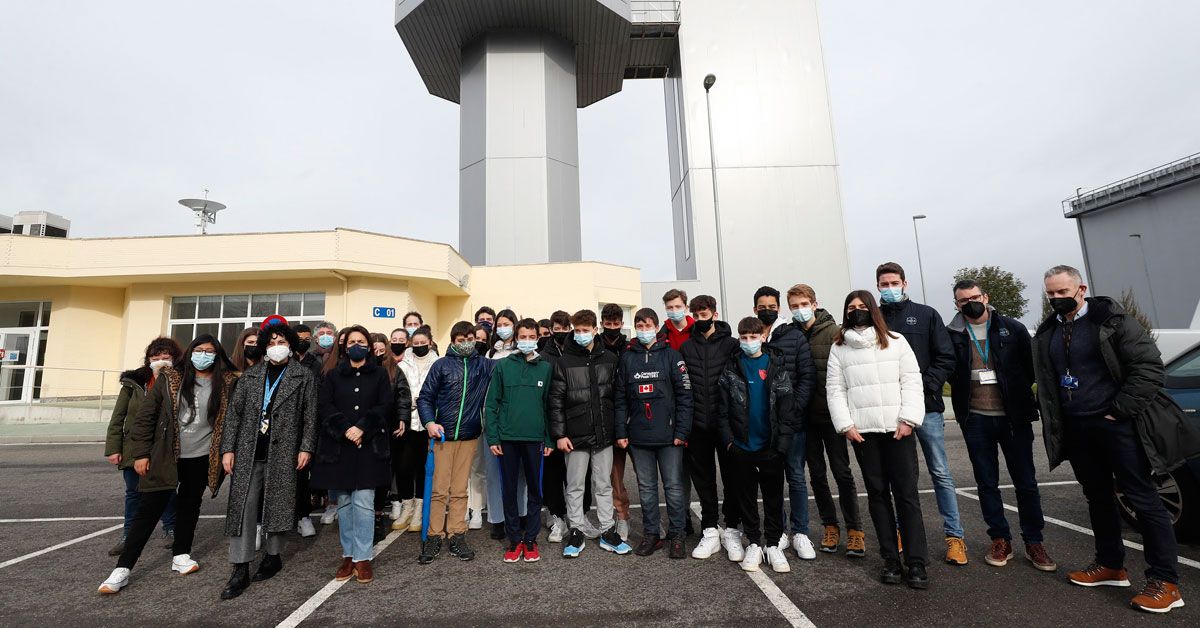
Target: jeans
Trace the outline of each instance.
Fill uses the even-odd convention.
[[[868,508],[880,546],[880,555],[886,561],[899,561],[899,553],[896,534],[898,528],[903,539],[905,563],[910,566],[916,564],[925,565],[928,560],[928,548],[917,488],[918,477],[916,447],[911,436],[898,440],[890,433],[863,433],[864,442],[853,444],[868,496]]]
[[[934,486],[934,493],[939,511],[943,519],[945,536],[950,537],[963,538],[964,534],[958,507],[954,481],[949,468],[944,443],[944,415],[940,412],[931,412],[926,414],[920,427],[915,430],[923,453],[929,474]]]
[[[784,533],[783,490],[786,463],[782,456],[767,450],[748,452],[734,445],[729,448],[727,458],[730,462],[736,486],[733,491],[736,495],[744,532],[750,544],[762,545],[763,532],[760,528],[760,518],[758,512],[758,493],[761,488],[763,507],[763,523],[768,544],[776,544]]]
[[[802,430],[795,433],[786,462],[786,476],[789,489],[789,498],[791,510],[790,517],[790,530],[791,534],[800,533],[807,535],[809,523],[808,488],[804,470],[807,448],[806,433]]]
[[[542,501],[541,490],[541,480],[544,462],[543,450],[545,445],[539,441],[528,442],[504,441],[500,444],[503,454],[497,461],[503,492],[503,508],[506,537],[512,543],[524,542],[535,543],[540,530]],[[522,530],[520,512],[530,513]]]
[[[1021,534],[1025,543],[1038,544],[1043,542],[1044,521],[1033,458],[1034,433],[1029,421],[1013,421],[1006,417],[981,415],[972,412],[966,419],[957,421],[963,432],[978,489],[979,501],[990,539],[1012,539],[999,486],[999,472],[998,449],[1003,452],[1007,468],[1014,484],[1017,499]]]
[[[122,469],[122,474],[125,485],[124,520],[123,538],[127,538],[130,533],[132,524],[139,505],[141,494],[138,488],[139,477],[133,467]],[[172,492],[161,517],[163,531],[173,532],[175,527],[177,497],[175,492]]]
[[[1114,499],[1114,486],[1122,492],[1141,523],[1147,578],[1178,584],[1177,560],[1178,548],[1170,516],[1156,490],[1147,458],[1131,420],[1112,421],[1102,417],[1064,417],[1064,436],[1067,455],[1087,500],[1094,537],[1096,562],[1108,568],[1123,568],[1125,549],[1122,538],[1120,517]]]
[[[597,511],[599,530],[606,531],[614,526],[611,480],[612,453],[613,445],[598,449],[576,449],[566,454],[566,492],[565,497],[568,523],[571,528],[580,529],[586,521],[585,514],[584,496],[588,483],[589,473],[592,492]]]
[[[661,536],[661,522],[658,498],[660,476],[666,499],[668,519],[668,538],[683,537],[687,505],[683,489],[683,447],[670,445],[654,447],[630,445],[629,450],[636,472],[643,517],[643,530],[645,536]]]
[[[178,486],[177,491],[162,490],[141,493],[137,512],[131,524],[124,550],[118,560],[117,567],[133,568],[169,503],[177,502],[177,517],[172,555],[190,554],[208,475],[208,456],[181,459],[177,462]]]
[[[724,515],[726,527],[735,528],[741,523],[741,515],[737,500],[733,470],[727,450],[714,431],[693,429],[684,453],[688,471],[699,500],[701,508],[701,529],[717,528],[720,515]],[[724,496],[724,500],[718,511],[717,470],[719,464]]]
[[[373,555],[374,521],[374,489],[360,489],[351,491],[341,490],[329,490],[330,499],[337,501],[339,537],[343,552],[343,557],[348,557],[357,562],[372,560]]]
[[[826,456],[828,460],[828,469],[832,474],[838,489],[841,510],[847,529],[863,531],[857,499],[857,488],[850,466],[848,440],[842,435],[837,433],[831,423],[809,426],[807,436],[807,454],[806,463],[808,467],[810,483],[822,524],[837,526],[839,522],[835,505],[827,478]]]

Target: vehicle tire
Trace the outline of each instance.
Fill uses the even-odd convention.
[[[1154,481],[1159,493],[1171,517],[1177,539],[1182,540],[1196,534],[1200,526],[1200,483],[1188,465],[1184,465],[1170,474],[1156,475]],[[1140,522],[1120,491],[1115,491],[1115,498],[1120,514],[1129,525],[1140,532]]]

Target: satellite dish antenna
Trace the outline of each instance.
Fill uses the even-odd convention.
[[[215,224],[217,212],[226,208],[226,205],[206,199],[209,191],[206,187],[203,199],[182,199],[177,202],[186,207],[195,214],[196,222],[195,224],[199,234],[204,236],[207,232],[207,224]]]

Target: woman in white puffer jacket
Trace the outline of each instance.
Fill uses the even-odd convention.
[[[827,400],[834,427],[851,441],[867,489],[869,509],[884,561],[880,579],[884,584],[898,584],[903,580],[897,534],[897,514],[903,542],[908,584],[914,588],[928,588],[928,579],[925,568],[928,552],[917,489],[917,455],[913,430],[919,427],[924,416],[923,383],[916,356],[903,336],[889,331],[872,294],[866,291],[853,291],[846,297],[843,322],[830,352],[827,369]]]

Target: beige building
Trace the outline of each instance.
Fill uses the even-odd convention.
[[[183,344],[199,333],[213,333],[229,344],[241,330],[274,313],[311,325],[326,319],[340,326],[357,323],[386,334],[400,325],[405,311],[419,310],[444,347],[451,324],[471,317],[478,306],[510,307],[520,315],[543,319],[555,310],[597,309],[610,301],[631,310],[639,304],[641,289],[638,269],[593,262],[473,267],[450,245],[340,228],[331,231],[147,237],[61,239],[0,235],[0,355],[0,403],[103,396],[117,392],[116,372],[140,365],[145,344],[158,335],[172,335]]]

